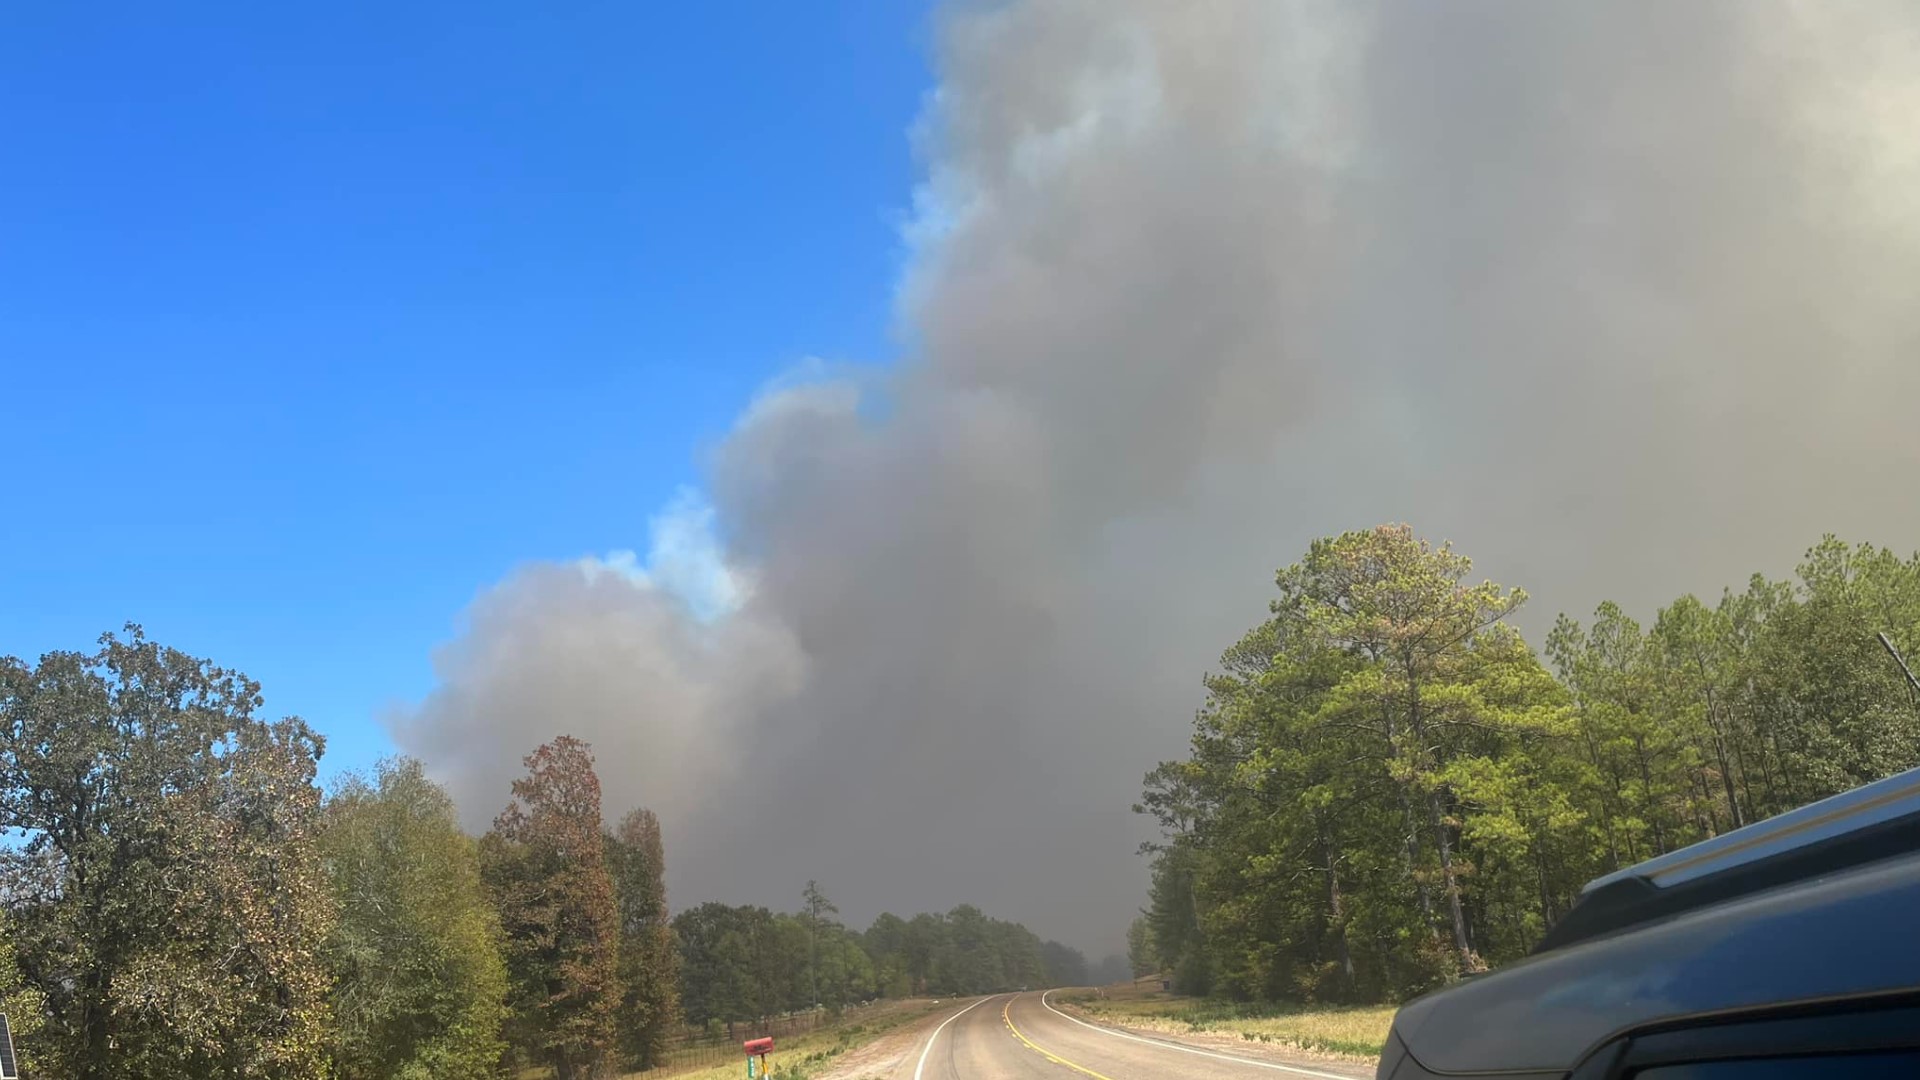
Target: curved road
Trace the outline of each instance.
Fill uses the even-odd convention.
[[[1164,1080],[1176,1077],[1200,1080],[1351,1080],[1373,1076],[1371,1066],[1313,1062],[1285,1063],[1239,1056],[1205,1047],[1193,1047],[1087,1022],[1055,1008],[1042,993],[1021,993],[980,999],[951,1011],[894,1073],[891,1080]]]

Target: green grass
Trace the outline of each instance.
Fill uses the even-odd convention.
[[[1119,990],[1102,999],[1089,991],[1054,998],[1074,1005],[1091,1016],[1132,1027],[1172,1034],[1207,1033],[1237,1035],[1245,1041],[1278,1045],[1311,1052],[1361,1059],[1379,1057],[1396,1008],[1389,1006],[1333,1007],[1312,1008],[1280,1005],[1258,1005],[1174,996],[1163,992]]]

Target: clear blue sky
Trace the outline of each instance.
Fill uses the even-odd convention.
[[[761,382],[807,355],[872,361],[888,358],[891,291],[902,253],[895,229],[916,178],[907,133],[928,86],[929,15],[921,4],[752,2],[513,4],[9,4],[0,10],[0,289],[0,654],[82,647],[121,622],[263,680],[271,713],[300,712],[331,738],[327,771],[365,764],[388,747],[376,716],[430,686],[430,654],[472,596],[521,561],[646,547],[647,519],[699,474],[699,459]]]

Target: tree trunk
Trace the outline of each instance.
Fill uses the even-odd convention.
[[[99,1006],[100,998],[91,991],[94,980],[91,976],[86,980],[89,985],[88,997],[82,1008],[82,1021],[86,1047],[78,1076],[80,1080],[103,1080],[108,1057],[108,1035],[105,1023],[105,1009]]]
[[[1337,853],[1333,844],[1323,828],[1321,832],[1321,839],[1328,895],[1329,925],[1333,932],[1338,960],[1343,974],[1347,998],[1352,999],[1356,992],[1354,967],[1348,941],[1336,864]]]
[[[1754,797],[1753,780],[1742,738],[1728,738],[1732,748],[1733,764],[1738,775],[1738,786],[1747,808],[1746,817],[1753,817]]]
[[[1761,738],[1755,754],[1759,764],[1761,779],[1764,786],[1765,810],[1769,811],[1779,806],[1777,783],[1774,779],[1769,745],[1770,735]],[[1751,792],[1749,798],[1749,806],[1752,806]]]
[[[1409,878],[1415,886],[1418,904],[1427,925],[1438,936],[1429,889],[1419,869],[1418,833],[1407,782],[1395,784],[1402,811],[1406,840],[1405,847],[1406,867]],[[1385,712],[1390,761],[1397,760],[1400,753],[1400,742],[1390,703]]]
[[[1780,742],[1777,733],[1770,731],[1768,737],[1774,758],[1778,764],[1781,778],[1781,785],[1785,792],[1788,805],[1796,807],[1804,804],[1793,784],[1792,773],[1784,753],[1780,748]]]
[[[1436,784],[1430,787],[1426,795],[1429,821],[1437,851],[1443,886],[1449,906],[1453,936],[1461,972],[1473,971],[1474,963],[1458,883],[1453,869],[1450,842],[1441,811],[1439,790]],[[1418,681],[1415,676],[1413,659],[1410,654],[1405,659],[1408,682],[1408,714],[1410,733],[1415,741],[1416,767],[1424,769],[1427,746]]]
[[[112,1052],[109,1025],[110,1014],[107,1005],[110,988],[110,971],[119,965],[97,955],[81,980],[80,1021],[85,1045],[77,1080],[104,1080],[108,1075]],[[90,928],[86,935],[88,940],[99,941],[103,931]],[[93,927],[99,927],[103,920],[96,918],[88,920]],[[85,888],[85,878],[81,877],[81,887]]]
[[[1441,809],[1438,791],[1428,793],[1429,818],[1437,848],[1443,884],[1449,906],[1454,940],[1462,972],[1473,970],[1474,965],[1459,888],[1453,870],[1450,846]]]
[[[1700,755],[1700,768],[1692,770],[1692,784],[1698,804],[1705,808],[1707,828],[1710,835],[1717,835],[1723,832],[1717,810],[1717,799],[1712,795],[1711,786],[1704,774],[1710,766],[1711,755],[1708,748],[1696,737],[1695,748]]]
[[[1399,792],[1406,832],[1406,858],[1408,874],[1415,886],[1418,905],[1427,924],[1438,934],[1429,886],[1419,867],[1418,835],[1419,831],[1415,823],[1412,803],[1403,785]]]
[[[1702,665],[1703,689],[1709,725],[1713,735],[1714,748],[1728,803],[1731,824],[1734,829],[1740,828],[1744,823],[1735,788],[1735,782],[1729,759],[1725,736],[1714,701],[1711,684],[1707,681],[1703,662]]]
[[[1523,819],[1536,872],[1538,893],[1543,926],[1551,928],[1557,920],[1555,916],[1556,908],[1551,891],[1549,866],[1544,847],[1544,827],[1530,815],[1525,815]]]
[[[1619,870],[1623,867],[1614,827],[1615,814],[1607,798],[1606,792],[1602,790],[1598,793],[1602,811],[1598,817],[1604,826],[1606,842],[1612,870]],[[1618,801],[1619,783],[1617,775],[1613,775],[1610,762],[1603,762],[1591,732],[1583,722],[1581,726],[1583,739],[1588,749],[1589,758],[1596,770],[1603,770],[1611,776],[1616,802]],[[1629,853],[1629,862],[1637,861],[1631,857],[1631,847]]]
[[[1547,861],[1537,842],[1535,846],[1535,860],[1543,926],[1550,929],[1557,921],[1557,907],[1553,901],[1549,880]]]
[[[1654,790],[1642,735],[1636,733],[1633,738],[1638,763],[1643,782],[1646,816],[1653,830],[1655,844],[1658,851],[1663,852],[1669,850],[1664,831],[1660,824],[1655,801]]]

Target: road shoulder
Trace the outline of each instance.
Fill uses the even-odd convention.
[[[974,998],[949,999],[931,1007],[925,1015],[911,1022],[897,1026],[836,1056],[811,1075],[811,1080],[879,1080],[883,1078],[912,1076],[914,1064],[934,1031]]]
[[[1250,1040],[1229,1033],[1192,1031],[1175,1034],[1153,1028],[1123,1023],[1110,1016],[1094,1014],[1077,1005],[1050,997],[1044,1004],[1082,1023],[1173,1048],[1180,1048],[1285,1067],[1306,1069],[1366,1080],[1374,1076],[1378,1059],[1361,1055],[1326,1053]]]

